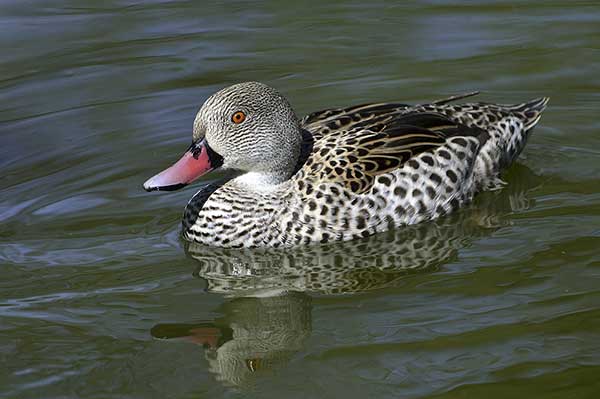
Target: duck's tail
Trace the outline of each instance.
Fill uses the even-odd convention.
[[[510,166],[516,159],[524,148],[532,130],[539,121],[542,113],[545,109],[549,100],[548,96],[519,104],[499,106],[504,111],[509,111],[508,115],[503,117],[495,123],[487,130],[489,137],[487,141],[482,147],[476,161],[474,174],[477,185],[483,189],[493,189],[502,187],[502,182],[498,177],[501,171]]]
[[[506,108],[513,113],[520,119],[523,121],[525,131],[528,131],[534,127],[539,121],[541,117],[542,112],[546,109],[549,97],[542,97],[524,103],[508,106]]]

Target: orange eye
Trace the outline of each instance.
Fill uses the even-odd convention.
[[[246,118],[246,114],[242,111],[236,111],[232,116],[232,121],[237,124],[238,124],[242,123],[245,119]]]

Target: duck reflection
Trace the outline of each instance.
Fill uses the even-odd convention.
[[[311,330],[311,294],[349,294],[396,286],[409,274],[436,270],[455,259],[460,249],[510,223],[507,214],[525,209],[531,205],[525,194],[541,180],[524,167],[518,166],[512,170],[511,184],[502,191],[481,196],[474,205],[455,214],[436,221],[386,232],[362,240],[282,250],[268,249],[257,250],[213,248],[191,243],[186,248],[187,254],[198,262],[194,275],[206,281],[208,291],[222,294],[229,299],[220,310],[224,316],[208,323],[168,325],[160,324],[151,329],[154,337],[166,339],[178,338],[204,346],[210,372],[228,385],[242,386],[253,383],[257,376],[274,371],[286,364],[294,354],[300,351]]]
[[[247,386],[253,383],[257,377],[273,372],[287,364],[293,355],[302,349],[304,340],[311,334],[311,297],[303,293],[290,292],[280,295],[262,298],[252,297],[242,297],[226,302],[221,310],[224,316],[211,322],[192,324],[158,324],[152,328],[151,333],[155,338],[184,340],[196,344],[204,346],[210,372],[226,385]]]

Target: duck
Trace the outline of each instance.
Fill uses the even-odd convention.
[[[200,108],[193,122],[192,143],[176,163],[147,180],[143,185],[145,191],[170,191],[179,189],[217,170],[229,171],[227,177],[204,184],[188,202],[182,217],[182,236],[185,240],[209,246],[231,248],[282,248],[359,239],[390,230],[435,219],[453,212],[471,202],[478,192],[501,189],[506,183],[499,177],[518,157],[550,100],[546,97],[513,105],[458,101],[480,94],[472,92],[422,104],[412,105],[392,102],[363,104],[314,112],[300,119],[286,98],[274,88],[259,82],[244,82],[227,87],[211,95]]]

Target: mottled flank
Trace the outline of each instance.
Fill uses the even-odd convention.
[[[221,126],[222,133],[207,135],[208,142],[225,160],[225,167],[240,169],[243,174],[207,194],[206,190],[192,198],[185,212],[183,235],[188,240],[221,247],[282,247],[361,238],[399,226],[413,224],[449,213],[471,200],[478,191],[498,189],[503,185],[498,175],[516,159],[546,106],[547,97],[511,106],[480,103],[454,105],[449,103],[475,93],[421,105],[389,104],[370,104],[341,109],[331,109],[311,114],[297,122],[287,101],[273,90],[259,83],[245,83],[228,88],[210,98],[197,117],[194,131],[209,131],[223,109],[236,110],[230,104],[242,92],[251,123],[246,130],[228,131],[226,126]],[[264,115],[263,109],[277,110],[278,120]]]

